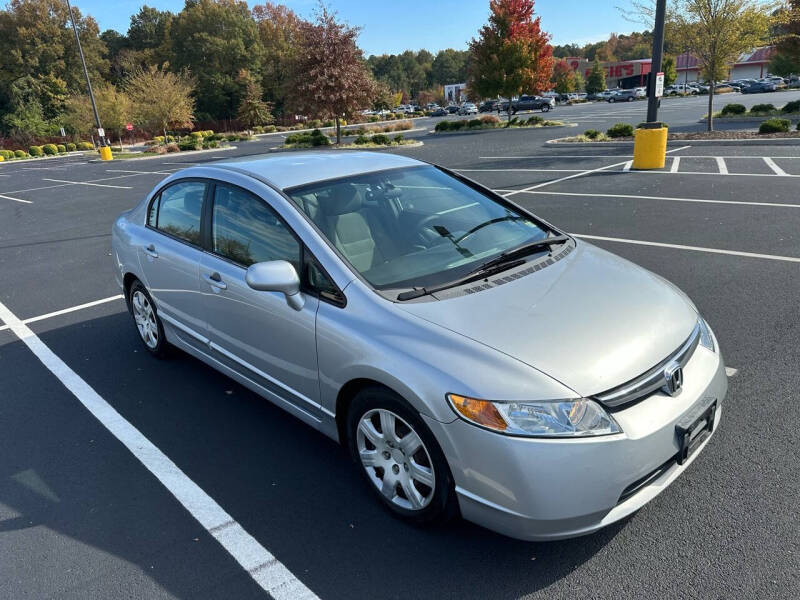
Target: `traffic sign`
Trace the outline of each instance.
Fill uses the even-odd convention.
[[[125,127],[127,131],[132,131],[134,128],[133,124],[131,123],[127,123]]]
[[[655,97],[662,97],[664,89],[664,74],[665,73],[661,72],[656,73],[655,88]]]
[[[61,126],[60,131],[61,137],[66,137],[65,129],[62,127]]]
[[[102,128],[98,128],[97,131],[98,136],[101,137],[105,137],[104,129]]]

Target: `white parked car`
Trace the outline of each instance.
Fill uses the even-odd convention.
[[[468,102],[465,103],[459,108],[458,113],[460,115],[467,115],[478,114],[478,110],[477,106],[473,103]]]

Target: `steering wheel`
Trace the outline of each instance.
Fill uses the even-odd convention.
[[[435,234],[438,237],[443,237],[431,227],[427,227],[430,223],[440,218],[441,215],[433,213],[420,220],[417,224],[417,230],[416,234],[428,245],[436,242],[436,238],[425,235],[424,230],[427,228],[430,232]]]

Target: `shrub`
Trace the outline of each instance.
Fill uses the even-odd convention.
[[[744,105],[736,103],[729,103],[724,106],[721,111],[721,116],[740,115],[746,113],[746,108]]]
[[[235,141],[238,139],[238,135],[234,134],[229,134],[224,138],[228,141]]]
[[[771,112],[775,110],[775,106],[769,102],[764,104],[757,104],[750,108],[750,113],[767,113]]]
[[[365,135],[361,134],[359,134],[356,138],[353,143],[357,145],[363,145],[368,143],[369,142],[369,138]]]
[[[436,132],[447,131],[450,129],[450,121],[441,121],[436,124],[434,131],[435,130]]]
[[[584,132],[585,136],[590,139],[594,139],[598,138],[601,134],[601,132],[597,130],[593,129],[589,129]]]
[[[58,149],[56,145],[54,144],[44,144],[42,147],[44,154],[49,155],[55,155],[58,153]]]
[[[31,157],[39,157],[43,156],[44,152],[42,146],[31,146],[28,151]]]
[[[213,149],[214,148],[218,148],[220,143],[216,140],[206,139],[203,144],[203,148]]]
[[[478,128],[482,126],[483,124],[481,120],[477,118],[468,121],[467,127],[470,128]]]
[[[165,141],[165,137],[163,136],[154,136],[153,141],[159,144],[163,144]]]
[[[67,142],[66,147],[67,152],[72,152],[76,150],[76,144],[74,143],[68,143]]]
[[[760,134],[785,132],[788,132],[791,125],[790,119],[772,118],[761,123],[759,129]]]
[[[409,130],[413,128],[413,123],[407,120],[403,120],[393,125],[395,131]]]
[[[529,126],[542,124],[545,121],[542,117],[534,115],[534,116],[529,117],[525,123]]]
[[[264,134],[265,133],[271,133],[276,131],[277,127],[274,125],[267,125],[262,128]]]
[[[169,153],[179,152],[181,150],[178,144],[176,143],[171,143],[167,145],[166,146],[166,152]]]
[[[148,154],[160,155],[165,154],[167,151],[165,146],[161,145],[156,145],[149,148],[144,152]]]
[[[80,150],[84,151],[89,150],[94,150],[94,147],[92,143],[83,141],[77,143],[77,149]]]
[[[496,124],[500,123],[500,119],[497,116],[493,115],[485,115],[481,117],[480,116],[480,121],[485,124]]]
[[[66,146],[62,144],[58,144],[57,147],[58,154],[59,153],[66,153],[67,151]]]
[[[194,131],[190,133],[190,137],[194,139],[200,139],[205,136],[203,136],[203,131]]]
[[[795,100],[788,103],[782,107],[781,112],[785,114],[800,112],[800,100]]]
[[[797,131],[800,131],[800,122],[798,122],[797,126],[796,130],[797,128]],[[17,152],[19,152],[18,150]]]
[[[16,158],[24,158],[28,156],[28,153],[22,150],[16,150],[15,149],[14,154]]]
[[[371,141],[376,144],[387,145],[390,143],[389,137],[384,134],[376,134],[372,136]]]
[[[404,137],[402,134],[398,134],[394,136],[393,141],[394,143],[398,143],[398,144],[404,141],[405,138]]]
[[[3,158],[3,159],[8,160],[14,157],[14,152],[9,150],[1,149],[0,150],[0,156],[4,157]]]
[[[624,137],[632,137],[634,133],[634,129],[632,125],[624,123],[618,123],[609,128],[606,132],[608,136],[613,138]]]
[[[187,151],[198,150],[202,148],[202,142],[197,138],[188,138],[190,139],[183,140],[176,145],[180,151]]]

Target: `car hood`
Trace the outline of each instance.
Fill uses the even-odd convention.
[[[631,380],[668,357],[688,338],[696,324],[698,315],[691,301],[671,283],[641,267],[580,240],[576,248],[563,259],[539,271],[501,285],[475,293],[434,301],[399,304],[402,309],[430,322],[458,333],[517,359],[545,373],[583,396],[591,396]]]

